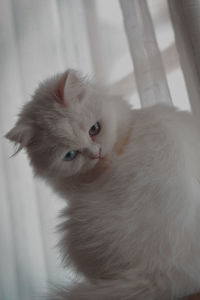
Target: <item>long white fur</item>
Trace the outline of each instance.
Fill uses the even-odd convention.
[[[40,86],[32,100],[23,110],[16,127],[8,133],[8,138],[23,145],[27,151],[36,174],[42,177],[61,195],[68,201],[68,206],[61,216],[64,220],[61,226],[62,239],[60,245],[66,265],[70,262],[76,270],[85,276],[85,281],[68,289],[62,288],[53,293],[49,300],[95,300],[170,299],[176,299],[200,290],[200,151],[199,124],[190,113],[179,111],[175,108],[160,105],[133,111],[121,98],[110,96],[104,91],[91,84],[86,83],[83,99],[76,100],[75,93],[68,106],[64,107],[54,100],[55,88],[62,74],[47,81]],[[62,160],[66,149],[82,148],[91,150],[94,145],[101,145],[104,161],[92,161],[83,155],[68,164]],[[94,142],[87,135],[91,125],[100,119],[102,130]],[[56,148],[46,165],[37,158],[44,152],[44,147],[48,147],[48,142],[50,148],[55,142]],[[28,143],[27,125],[31,134],[28,138],[35,143]],[[26,125],[26,132],[23,140],[23,132],[19,130]],[[78,85],[84,87],[84,81],[79,78]],[[60,143],[61,139],[64,144],[66,140],[66,148]],[[41,140],[45,141],[46,145],[41,146]],[[43,132],[48,129],[48,134]],[[50,120],[54,120],[52,126]]]

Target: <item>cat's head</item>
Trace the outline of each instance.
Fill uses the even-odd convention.
[[[77,174],[86,172],[91,169],[102,159],[111,153],[114,144],[116,139],[116,117],[112,99],[94,85],[88,82],[79,75],[76,71],[69,70],[64,73],[56,75],[40,84],[31,101],[25,105],[14,128],[6,135],[7,138],[19,145],[19,149],[25,148],[36,173],[42,177],[57,176],[71,176]]]

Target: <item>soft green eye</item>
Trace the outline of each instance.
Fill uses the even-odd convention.
[[[89,134],[91,137],[96,135],[100,132],[101,128],[100,124],[101,123],[97,122],[90,128],[89,133]]]
[[[63,160],[66,161],[70,161],[76,158],[76,157],[78,153],[78,151],[74,150],[67,152],[64,157]]]

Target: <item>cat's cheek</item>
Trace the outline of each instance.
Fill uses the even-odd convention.
[[[80,155],[76,161],[74,161],[74,164],[73,169],[74,175],[77,174],[83,173],[86,172],[91,169],[96,165],[97,161],[97,160],[92,159],[88,158],[84,158],[86,157]]]
[[[112,151],[115,141],[115,134],[114,136],[111,132],[110,135],[107,131],[107,134],[105,134],[100,137],[99,138],[98,142],[101,146],[101,156],[104,157],[110,154]]]
[[[102,121],[102,128],[100,133],[96,138],[96,142],[101,145],[102,153],[101,153],[103,158],[104,157],[108,155],[112,152],[113,147],[116,141],[117,131],[116,133],[116,128],[115,124],[111,124],[109,119],[104,118]]]
[[[56,162],[56,159],[52,165],[51,163],[51,166],[52,172],[56,174],[57,177],[60,173],[61,176],[70,176],[74,175],[79,172],[80,167],[81,169],[81,164],[78,158],[78,156],[76,160],[70,161],[66,161],[62,159],[62,155]]]
[[[83,163],[82,158],[79,158],[75,159],[75,160],[71,162],[70,170],[71,174],[69,175],[75,175],[81,172],[79,171],[82,169]]]
[[[88,160],[83,157],[81,156],[83,155],[80,155],[72,161],[65,161],[63,162],[63,166],[62,168],[65,174],[65,175],[70,176],[76,175],[82,173],[83,173],[89,169],[90,168],[89,163],[91,160],[88,159]],[[63,168],[64,166],[64,170]]]
[[[97,164],[99,160],[97,159],[86,159],[80,171],[80,173],[83,173],[88,171],[94,168],[96,164]]]

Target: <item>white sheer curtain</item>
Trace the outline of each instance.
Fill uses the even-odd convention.
[[[30,97],[39,81],[50,75],[70,67],[95,76],[102,84],[110,85],[110,93],[120,93],[137,108],[159,102],[173,103],[181,108],[191,110],[180,64],[166,0],[108,0],[33,0],[0,0],[0,64],[1,68],[0,87],[1,94],[0,109],[0,131],[1,135],[0,146],[0,293],[0,300],[28,300],[37,299],[46,289],[48,282],[70,281],[71,274],[60,266],[59,253],[55,248],[57,237],[55,232],[56,216],[64,204],[52,191],[41,182],[34,179],[24,151],[13,159],[8,158],[13,152],[12,147],[2,136],[13,126],[20,108]]]
[[[190,95],[190,101],[193,112],[198,116],[200,115],[200,49],[200,0],[187,1],[183,0],[179,1],[168,0],[172,21],[174,25],[175,33],[177,42],[177,46],[180,56],[181,63],[186,81],[189,97]]]

